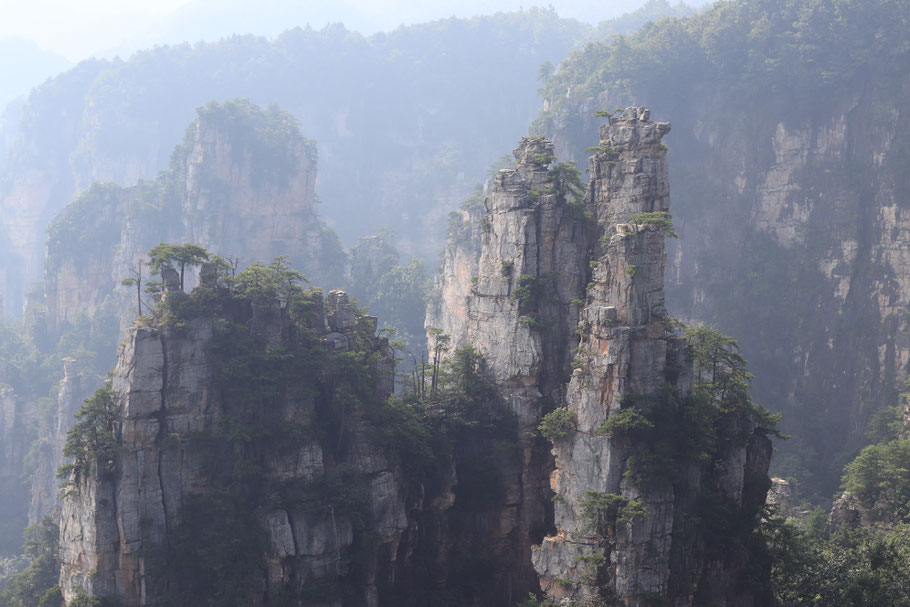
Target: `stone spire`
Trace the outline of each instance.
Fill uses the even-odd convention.
[[[580,600],[613,598],[630,607],[650,605],[653,596],[671,600],[671,605],[730,604],[735,569],[743,563],[722,563],[715,572],[703,562],[700,540],[685,539],[678,526],[694,524],[699,514],[693,498],[705,485],[720,486],[731,510],[744,507],[744,496],[765,479],[771,446],[764,434],[754,434],[747,444],[717,455],[727,471],[717,477],[705,475],[696,462],[679,462],[681,478],[635,478],[629,472],[633,457],[651,457],[659,444],[637,444],[627,435],[605,431],[604,423],[618,414],[627,398],[659,398],[663,389],[680,395],[675,406],[682,407],[692,392],[692,363],[684,343],[668,334],[664,326],[664,241],[671,230],[666,151],[660,140],[670,129],[670,124],[650,121],[648,110],[632,106],[601,128],[599,149],[591,159],[592,175],[587,197],[587,212],[593,220],[589,237],[592,272],[578,324],[579,344],[575,368],[566,391],[565,404],[575,427],[554,442],[555,469],[550,478],[555,495],[555,532],[534,549],[532,560],[540,576],[541,589],[552,599],[569,606]],[[612,519],[605,529],[592,529],[591,508]],[[623,516],[625,504],[633,505],[636,516]],[[592,496],[601,499],[600,506],[592,506]],[[746,437],[754,431],[754,424],[746,429]]]

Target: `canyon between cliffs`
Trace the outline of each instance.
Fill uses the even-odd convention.
[[[757,605],[758,588],[748,583],[769,575],[758,562],[753,533],[769,485],[770,431],[753,420],[751,402],[702,403],[694,395],[702,376],[693,367],[692,348],[667,318],[663,292],[669,197],[664,136],[670,124],[651,121],[648,109],[630,106],[603,125],[586,191],[571,166],[555,163],[552,144],[543,137],[524,137],[515,151],[516,166],[493,176],[481,218],[466,212],[462,229],[452,234],[427,322],[430,350],[436,353],[431,386],[422,382],[424,420],[419,425],[393,392],[394,361],[388,338],[376,337],[377,319],[355,308],[345,292],[291,289],[278,298],[250,287],[243,272],[233,277],[203,264],[196,289],[187,294],[171,283],[152,318],[126,330],[110,385],[93,397],[109,403],[112,450],[76,460],[60,510],[60,587],[67,602],[85,593],[129,607],[202,604],[341,606],[356,605],[513,605],[533,593],[561,605]],[[702,510],[708,501],[716,518],[737,522],[734,542],[719,542]],[[708,425],[693,425],[700,406],[717,413]],[[283,265],[273,267],[279,285],[294,282]],[[702,444],[687,443],[695,431],[714,433]]]

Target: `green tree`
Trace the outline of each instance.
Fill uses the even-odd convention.
[[[46,516],[37,524],[27,527],[24,533],[23,551],[30,563],[23,572],[13,575],[0,591],[0,604],[4,607],[63,607],[62,595],[57,585],[59,577],[58,544],[59,529],[50,516]]]
[[[230,286],[237,297],[256,303],[263,304],[277,301],[282,308],[287,308],[300,298],[304,292],[301,283],[307,281],[303,274],[289,266],[286,257],[277,257],[270,264],[266,265],[261,262],[256,262],[244,269],[229,281]]]
[[[134,275],[133,277],[122,280],[121,284],[124,286],[135,286],[137,295],[137,308],[138,316],[142,316],[142,300],[141,296],[142,292],[142,271],[143,261],[140,259],[136,269],[131,271]]]
[[[735,339],[706,326],[688,327],[685,331],[685,337],[692,348],[694,367],[696,395],[703,397],[725,409],[734,409],[743,407],[752,401],[749,392],[752,376],[746,369],[746,362],[740,351],[739,345]]]
[[[78,480],[83,472],[93,463],[97,463],[99,471],[113,471],[115,464],[115,459],[118,449],[118,443],[113,430],[117,412],[110,378],[101,389],[96,390],[92,397],[85,400],[80,410],[75,416],[79,421],[68,431],[63,453],[65,457],[71,458],[71,462],[60,467],[57,478]]]
[[[169,268],[178,269],[180,280],[180,289],[184,288],[185,269],[187,265],[199,265],[209,259],[210,254],[205,248],[193,244],[175,245],[162,242],[151,249],[148,254],[152,274],[157,275],[164,269]]]
[[[539,66],[537,79],[545,85],[550,79],[555,71],[555,67],[552,62],[546,61]]]

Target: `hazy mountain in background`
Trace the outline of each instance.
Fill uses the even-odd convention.
[[[539,4],[512,0],[489,2],[478,0],[452,1],[427,3],[411,0],[378,3],[365,0],[314,0],[303,2],[292,0],[191,0],[161,19],[153,22],[110,49],[99,52],[100,56],[111,57],[118,55],[125,58],[137,50],[155,45],[217,40],[235,34],[251,34],[273,37],[294,26],[321,28],[329,24],[341,23],[348,29],[367,35],[379,32],[390,32],[398,28],[450,17],[469,18],[474,16],[527,9]],[[615,0],[607,2],[596,2],[589,0],[570,0],[549,4],[560,16],[595,25],[608,21],[618,21],[606,24],[607,32],[630,33],[651,19],[669,15],[682,16],[693,12],[693,8],[707,4],[706,0],[696,0],[685,5],[681,1],[672,7],[666,0]]]
[[[0,109],[19,96],[27,95],[31,88],[67,69],[72,65],[66,58],[54,52],[43,50],[33,41],[19,39],[5,38],[0,40]]]
[[[471,19],[447,19],[366,37],[338,25],[317,30],[296,28],[272,40],[251,36],[233,37],[214,43],[160,47],[136,54],[127,61],[88,60],[40,88],[29,100],[15,133],[2,133],[0,141],[14,140],[0,168],[0,241],[12,248],[0,256],[0,276],[7,312],[19,311],[26,286],[41,276],[46,227],[54,215],[94,181],[128,184],[154,177],[166,164],[197,106],[244,96],[261,105],[276,104],[288,109],[300,122],[301,131],[320,143],[320,191],[326,219],[348,244],[384,226],[393,226],[406,254],[435,255],[449,214],[484,178],[489,164],[510,150],[537,112],[538,67],[544,62],[557,62],[591,33],[591,27],[541,9]]]

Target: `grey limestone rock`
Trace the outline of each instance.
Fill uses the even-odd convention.
[[[217,329],[213,318],[202,316],[181,327],[135,327],[128,330],[120,350],[112,384],[117,406],[117,436],[120,448],[113,471],[87,470],[77,480],[62,505],[60,545],[61,574],[60,584],[67,601],[82,589],[96,596],[115,598],[127,607],[164,605],[163,582],[148,565],[150,550],[167,542],[180,525],[183,507],[188,497],[212,490],[212,472],[192,437],[218,428],[226,412],[211,356],[210,343]],[[350,549],[356,538],[351,516],[326,508],[307,505],[306,493],[303,502],[262,511],[259,521],[270,547],[263,556],[267,571],[266,585],[300,588],[345,575],[351,563]],[[368,559],[364,595],[375,596],[377,577],[397,552],[397,545],[408,525],[402,476],[372,439],[375,432],[366,422],[352,426],[350,444],[341,461],[363,475],[370,495],[371,525],[378,542],[385,547]],[[330,467],[339,465],[337,452],[328,457],[316,437],[300,441],[291,451],[279,450],[264,462],[265,473],[274,481],[306,486],[319,482]],[[289,390],[281,412],[286,420],[310,419],[315,413],[314,396]],[[350,332],[356,317],[344,291],[333,291],[329,297],[330,316],[338,327]],[[374,338],[373,346],[381,356],[390,356],[386,339]],[[270,323],[257,323],[255,312],[249,326],[271,331]],[[385,397],[388,382],[382,380],[375,390]],[[260,336],[270,343],[276,338],[269,333]],[[368,319],[367,328],[376,325]]]
[[[540,591],[561,604],[573,605],[596,599],[585,579],[588,561],[603,552],[602,583],[625,606],[645,606],[649,596],[662,596],[675,607],[705,604],[750,604],[750,596],[740,595],[732,582],[742,562],[710,563],[683,539],[676,526],[697,513],[690,497],[705,481],[730,500],[731,508],[748,508],[763,504],[771,446],[767,438],[751,426],[732,430],[751,437],[748,442],[720,455],[723,472],[704,480],[697,466],[687,463],[674,483],[653,478],[638,488],[624,475],[634,446],[626,439],[604,435],[597,429],[618,410],[627,394],[656,394],[667,380],[665,368],[676,368],[675,386],[681,395],[692,393],[692,364],[685,344],[665,330],[664,275],[666,234],[643,214],[669,211],[669,189],[666,154],[661,138],[671,129],[668,123],[653,122],[646,108],[632,107],[614,115],[601,130],[598,150],[591,159],[591,177],[581,218],[557,189],[549,165],[553,160],[553,144],[541,137],[523,138],[514,153],[518,168],[497,173],[484,206],[481,239],[451,241],[445,255],[438,304],[432,306],[427,325],[442,328],[457,344],[472,344],[484,354],[502,397],[517,417],[523,464],[511,501],[519,506],[517,517],[503,510],[500,528],[522,537],[536,524],[552,530],[533,548],[523,541],[509,547],[519,565],[530,558]],[[614,494],[638,503],[646,515],[618,525],[607,546],[585,526],[580,515],[587,490]],[[546,403],[566,406],[575,416],[575,429],[554,443],[550,463],[533,450],[532,440]],[[548,500],[547,485],[556,497],[551,521],[541,502]],[[472,248],[478,261],[469,262]]]

